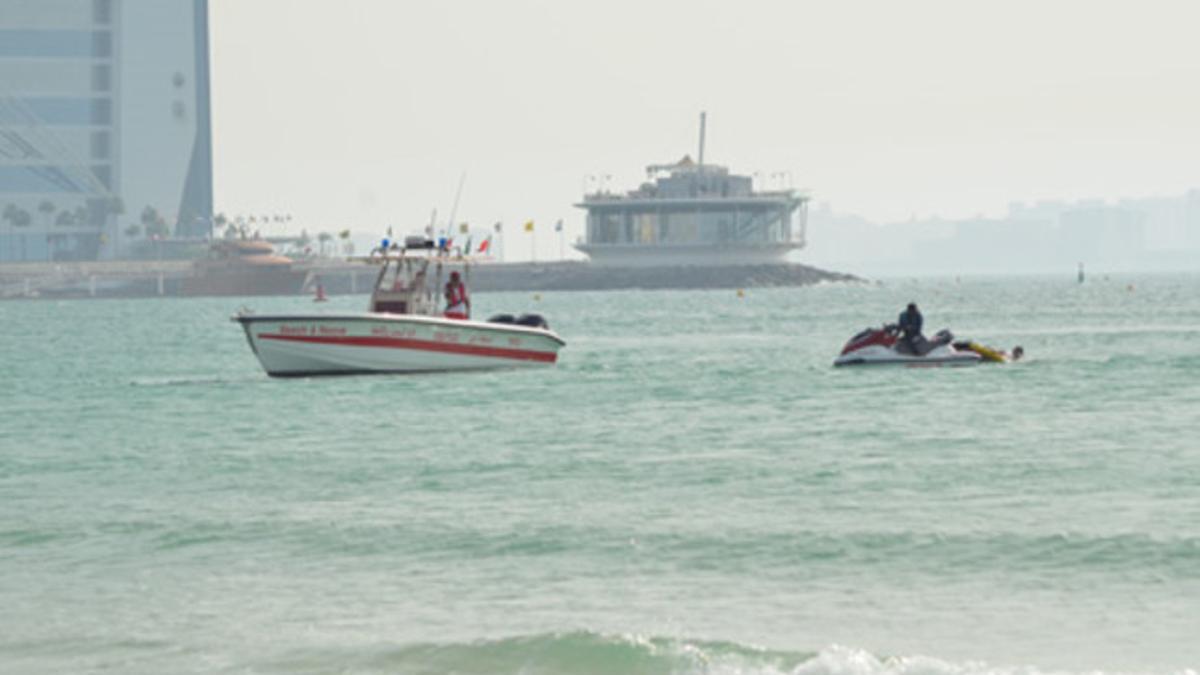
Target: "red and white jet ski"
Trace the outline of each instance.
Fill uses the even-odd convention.
[[[946,329],[941,330],[930,340],[917,340],[916,350],[910,349],[907,343],[900,339],[898,326],[887,325],[880,328],[868,328],[855,335],[845,345],[841,353],[834,361],[834,366],[887,365],[901,365],[915,367],[960,366],[976,365],[984,360],[980,353],[972,349],[963,347],[966,343],[955,343],[953,335]]]

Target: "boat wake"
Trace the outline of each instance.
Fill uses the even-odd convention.
[[[248,375],[241,377],[217,376],[209,375],[196,375],[198,376],[152,377],[140,377],[129,380],[129,385],[135,387],[163,387],[223,385],[261,382],[263,378],[252,375]]]

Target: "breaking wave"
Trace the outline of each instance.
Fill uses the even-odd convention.
[[[878,656],[863,650],[833,644],[817,652],[796,652],[772,650],[727,642],[624,635],[618,636],[579,631],[566,633],[552,633],[467,643],[421,644],[344,658],[345,654],[309,654],[269,665],[269,672],[411,673],[416,674],[453,673],[463,674],[584,675],[604,673],[744,675],[1073,675],[1068,671],[1041,670],[1028,666],[997,666],[978,661],[952,662],[926,656]],[[1171,675],[1197,675],[1195,670],[1174,671]],[[1104,671],[1087,671],[1085,675],[1104,675]]]

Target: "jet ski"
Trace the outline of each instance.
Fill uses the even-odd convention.
[[[940,330],[932,339],[921,338],[915,341],[915,350],[900,338],[900,331],[897,325],[887,325],[877,328],[867,328],[852,337],[845,345],[841,353],[834,361],[834,366],[880,365],[901,365],[914,367],[955,366],[977,365],[986,358],[977,351],[966,346],[973,343],[955,342],[953,334],[947,329]]]

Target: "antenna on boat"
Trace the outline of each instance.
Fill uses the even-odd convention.
[[[706,130],[706,112],[702,111],[700,115],[699,142],[698,159],[698,165],[703,168],[704,162],[705,138]]]
[[[449,220],[447,227],[448,229],[447,236],[452,236],[452,234],[456,225],[455,220],[457,210],[466,175],[465,170],[460,176]]]

